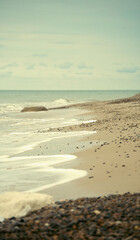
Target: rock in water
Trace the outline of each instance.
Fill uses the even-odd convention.
[[[47,111],[48,109],[46,107],[42,106],[36,106],[32,107],[26,107],[21,110],[21,112],[32,112],[43,111]]]

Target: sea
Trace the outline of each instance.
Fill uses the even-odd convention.
[[[75,152],[82,148],[85,136],[89,136],[92,134],[96,134],[96,132],[90,131],[71,132],[51,131],[51,129],[66,126],[80,124],[87,122],[96,122],[96,115],[94,119],[84,116],[85,111],[77,110],[76,108],[64,109],[57,109],[51,110],[51,108],[55,108],[83,102],[94,101],[118,99],[132,96],[138,93],[139,90],[115,90],[106,91],[102,90],[66,91],[51,91],[43,90],[39,91],[9,90],[0,90],[0,200],[2,195],[2,194],[11,192],[15,193],[24,192],[36,193],[56,186],[87,175],[86,171],[72,169],[72,168],[65,169],[67,168],[58,167],[58,165],[70,161],[76,161]],[[20,112],[23,108],[29,106],[44,106],[49,110],[44,112]],[[79,141],[81,145],[75,150],[75,142]],[[85,141],[83,146],[86,146]]]

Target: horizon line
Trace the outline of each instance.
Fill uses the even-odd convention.
[[[60,90],[56,89],[44,89],[46,90],[42,89],[0,89],[0,91],[140,91],[140,89],[73,89],[75,90],[71,89],[58,89]]]

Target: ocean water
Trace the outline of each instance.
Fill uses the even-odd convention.
[[[66,109],[52,110],[44,112],[25,113],[21,113],[22,108],[29,106],[44,106],[48,108],[63,106],[76,103],[94,100],[108,100],[132,96],[140,91],[131,91],[0,91],[0,194],[11,192],[27,192],[31,193],[38,192],[75,179],[86,176],[87,172],[79,170],[56,168],[57,165],[69,161],[75,161],[76,157],[64,147],[65,151],[63,152],[59,152],[58,147],[61,141],[61,148],[69,142],[72,146],[73,141],[80,141],[84,136],[88,136],[91,134],[95,134],[95,132],[68,132],[64,133],[60,132],[48,132],[49,129],[63,126],[79,124],[89,121],[94,121],[97,119],[87,119],[83,116],[77,116],[82,113],[85,113],[80,110],[74,109]],[[35,149],[42,144],[47,144],[43,146],[51,146],[51,150],[47,152],[48,151],[38,153]]]
[[[25,106],[25,105],[37,103],[43,103],[47,106],[50,106],[47,104],[60,105],[64,104],[68,101],[73,102],[85,101],[100,100],[108,100],[120,98],[129,97],[134,95],[140,92],[140,90],[80,90],[82,91],[74,90],[76,91],[70,90],[64,90],[60,91],[50,90],[32,90],[34,91],[28,90],[0,90],[0,104],[7,104],[5,103],[17,104],[19,103]]]

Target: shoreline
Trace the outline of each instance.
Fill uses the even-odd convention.
[[[67,133],[63,133],[63,137],[59,137],[47,142],[45,141],[38,145],[34,148],[18,154],[13,155],[4,162],[6,163],[11,162],[9,168],[14,168],[13,161],[20,166],[19,169],[26,166],[31,165],[32,173],[37,172],[40,176],[39,180],[41,177],[40,172],[46,172],[46,179],[40,187],[36,187],[29,189],[23,191],[27,192],[44,192],[48,189],[52,188],[52,186],[56,186],[67,183],[74,180],[82,177],[86,175],[86,171],[78,169],[74,169],[73,166],[77,163],[77,158],[76,153],[81,151],[83,147],[86,149],[90,148],[90,143],[86,141],[87,136],[93,135],[96,133],[90,131],[86,132],[76,131],[78,132],[71,132],[71,134]],[[56,174],[57,181],[50,183],[47,178],[47,174],[51,174],[52,171],[52,175]],[[66,166],[71,165],[71,168]],[[68,175],[65,174],[66,170]],[[13,190],[16,191],[21,191],[19,190]],[[8,169],[8,164],[7,167]]]
[[[140,185],[139,187],[140,173],[139,167],[140,161],[140,133],[139,135],[140,117],[139,111],[140,105],[140,93],[137,101],[108,104],[108,102],[97,102],[85,104],[77,107],[89,109],[88,116],[92,117],[96,115],[97,122],[65,127],[56,129],[51,129],[51,131],[79,131],[83,130],[90,131],[98,131],[95,135],[89,136],[83,139],[87,141],[90,148],[74,153],[77,157],[76,161],[70,161],[66,163],[61,163],[56,167],[70,168],[88,171],[88,176],[42,191],[44,193],[51,194],[56,202],[55,204],[46,206],[38,210],[30,212],[24,217],[6,219],[0,223],[0,237],[5,240],[20,239],[52,239],[50,240],[69,239],[140,239],[140,226],[139,222],[140,212]],[[94,140],[98,145],[94,147]],[[75,147],[80,143],[75,143]]]
[[[75,199],[79,197],[94,197],[112,194],[122,194],[128,192],[134,193],[135,192],[140,192],[140,156],[140,139],[139,135],[140,117],[139,111],[140,105],[140,96],[139,94],[135,96],[127,100],[122,99],[122,101],[116,102],[116,100],[112,101],[86,103],[77,106],[89,110],[88,116],[96,116],[97,121],[95,123],[83,124],[79,126],[70,126],[62,128],[59,128],[59,131],[71,131],[92,130],[98,132],[93,136],[88,138],[89,144],[96,140],[100,145],[93,147],[91,143],[91,148],[75,154],[77,157],[75,164],[71,163],[68,165],[62,164],[61,166],[65,167],[70,166],[76,169],[85,170],[89,173],[87,176],[47,190],[46,193],[53,195],[54,199],[57,200],[74,198]],[[57,129],[53,129],[50,131],[57,131]]]
[[[67,160],[67,155],[70,155],[73,151],[73,153],[78,150],[75,146],[75,138],[78,142],[78,140],[83,139],[83,134],[90,134],[90,132],[67,132],[69,133],[61,132],[48,132],[49,127],[46,127],[46,124],[38,124],[39,130],[36,130],[32,125],[32,130],[31,132],[33,136],[26,141],[29,135],[22,135],[17,135],[26,140],[22,143],[26,145],[21,145],[20,149],[16,148],[15,149],[18,153],[13,154],[9,156],[5,156],[5,160],[1,158],[2,165],[1,168],[5,170],[3,172],[1,169],[1,194],[5,192],[14,191],[25,191],[31,189],[41,186],[54,185],[52,182],[56,184],[61,183],[73,178],[73,174],[69,177],[66,176],[65,172],[59,170],[54,174],[55,167],[51,166],[52,170],[44,172],[44,179],[40,170],[44,170],[41,165],[42,161],[41,156],[47,156],[43,166],[47,168],[48,155],[54,156],[54,160],[52,166],[60,160],[57,161],[56,155],[60,155],[57,157],[64,155],[63,160]],[[65,124],[74,123],[78,124],[78,120],[81,123],[87,119],[75,117],[76,114],[82,112],[77,110],[71,110],[55,111],[50,114],[44,115],[44,113],[38,115],[40,120],[43,115],[43,120],[46,118],[48,121],[48,117],[56,115],[56,124],[50,124],[50,126],[65,126]],[[31,112],[31,116],[23,116],[24,119],[28,117],[32,119],[36,116],[36,113],[32,114]],[[22,133],[26,132],[26,124],[24,129],[23,125],[23,130],[18,132]],[[38,181],[36,181],[35,175],[38,170]],[[34,166],[34,162],[38,162],[38,168]],[[31,139],[36,141],[36,143],[30,144]],[[81,171],[77,172],[77,176],[81,176]],[[18,138],[11,139],[18,143]],[[63,117],[62,121],[58,121],[57,123],[57,119],[62,119],[59,117]],[[76,172],[77,171],[73,170],[73,171],[76,176]],[[25,174],[26,179],[22,178]],[[27,168],[28,172],[23,170]],[[16,161],[15,156],[18,162],[14,162]],[[31,164],[33,166],[27,166]],[[74,179],[77,178],[74,175]],[[2,178],[3,173],[4,178]],[[28,160],[29,157],[30,163]],[[10,147],[12,148],[12,144]],[[14,161],[12,164],[12,160]],[[28,180],[30,184],[28,184]],[[31,186],[34,185],[34,187]]]
[[[54,168],[59,170],[59,168],[83,171],[87,171],[87,176],[76,180],[66,181],[67,183],[61,181],[61,185],[54,185],[54,187],[48,188],[43,187],[44,190],[37,192],[51,194],[55,200],[70,199],[81,197],[89,197],[102,196],[112,194],[121,194],[127,192],[140,192],[140,188],[138,184],[140,177],[139,167],[140,163],[139,155],[140,139],[138,129],[140,123],[139,120],[140,94],[137,95],[130,98],[108,101],[86,102],[88,103],[74,105],[74,108],[78,107],[78,119],[96,119],[96,121],[85,121],[79,125],[73,125],[54,128],[50,128],[47,132],[57,133],[72,134],[75,132],[79,133],[88,132],[96,132],[96,134],[79,136],[79,140],[75,141],[69,141],[68,138],[60,139],[56,140],[57,149],[53,148],[54,142],[45,142],[38,146],[34,149],[20,154],[16,154],[15,157],[21,157],[25,156],[25,158],[31,155],[41,157],[48,155],[53,155],[55,150],[55,155],[74,155],[78,158],[75,161],[65,162],[54,164]],[[50,151],[46,144],[49,144]],[[83,112],[80,114],[79,109]],[[67,106],[68,109],[71,106]]]
[[[56,140],[57,152],[55,151],[55,155],[58,154],[64,155],[71,154],[77,157],[74,161],[64,162],[53,166],[56,170],[60,168],[65,169],[82,170],[87,172],[87,176],[58,185],[39,191],[39,193],[46,193],[53,196],[54,200],[75,199],[79,197],[94,197],[112,194],[122,194],[126,192],[140,192],[140,187],[138,183],[140,180],[140,174],[139,167],[140,165],[139,152],[140,141],[138,128],[140,124],[139,118],[140,98],[140,93],[135,96],[127,99],[123,99],[108,101],[103,101],[89,102],[72,106],[72,107],[80,109],[84,110],[84,114],[78,114],[78,118],[80,117],[84,119],[96,119],[96,121],[86,122],[79,125],[73,125],[55,128],[51,128],[46,132],[53,132],[66,133],[89,131],[95,132],[97,133],[87,136],[80,136],[78,141],[69,140],[69,138],[61,142],[61,139]],[[53,150],[54,141],[51,142],[45,142],[38,146],[34,149],[17,155],[15,156],[32,155],[40,156],[53,154],[53,152],[48,152],[49,148]],[[49,146],[46,151],[46,144],[49,144]],[[69,108],[70,106],[65,107]]]

